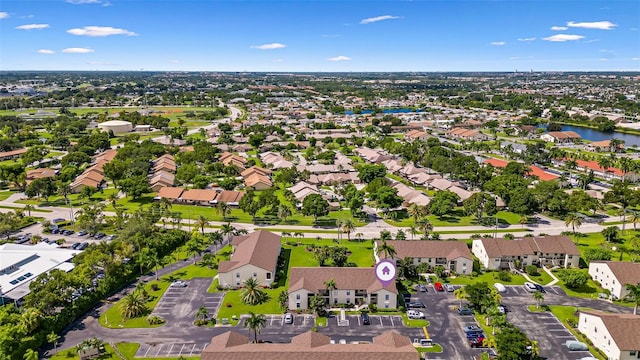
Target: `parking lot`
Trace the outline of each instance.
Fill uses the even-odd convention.
[[[208,293],[207,290],[213,279],[193,279],[185,282],[187,286],[169,286],[164,294],[154,309],[153,314],[161,317],[173,323],[180,323],[180,326],[187,326],[195,321],[195,315],[198,309],[203,306],[207,308],[210,317],[215,317],[222,301],[225,293]]]
[[[200,355],[208,343],[201,344],[191,343],[162,343],[156,344],[142,343],[136,354],[136,357],[157,357],[172,358],[196,356]]]
[[[267,315],[267,321],[265,329],[276,329],[285,327],[310,328],[315,325],[315,316],[308,314],[293,314],[293,324],[286,324],[285,322],[284,315]],[[246,320],[247,316],[242,316],[239,322],[238,327],[243,328],[244,321]]]
[[[549,359],[578,359],[590,356],[589,351],[569,351],[564,344],[567,340],[577,340],[554,315],[548,312],[538,313],[533,313],[528,311],[524,305],[517,307],[513,307],[508,316],[508,320],[526,333],[528,338],[537,340],[540,348],[540,356]]]
[[[370,325],[366,325],[362,323],[361,315],[346,315],[344,321],[341,320],[339,315],[333,316],[327,319],[327,326],[347,326],[351,328],[358,326],[358,327],[363,326],[369,327],[388,328],[403,327],[403,320],[401,316],[397,315],[369,315]]]

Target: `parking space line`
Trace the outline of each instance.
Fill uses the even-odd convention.
[[[170,354],[175,344],[172,344],[170,349],[169,350],[167,354]]]
[[[196,344],[194,343],[189,354],[189,356],[192,356],[193,354],[194,349],[196,348]]]
[[[393,318],[391,315],[389,318],[391,322],[392,327],[395,327],[393,320]]]
[[[156,356],[157,358],[159,354],[161,349],[163,348],[164,344],[160,344],[160,348],[159,346],[158,350],[156,354]]]
[[[144,356],[145,358],[151,349],[151,346],[150,345],[147,349],[147,351],[146,351]]]
[[[380,322],[380,326],[385,326],[383,325],[382,316],[380,316],[378,317]]]
[[[183,344],[179,353],[178,352],[179,357],[181,355],[184,348],[185,344]]]

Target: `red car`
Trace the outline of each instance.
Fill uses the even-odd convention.
[[[444,291],[443,285],[439,282],[436,282],[434,285],[435,289],[438,291]]]

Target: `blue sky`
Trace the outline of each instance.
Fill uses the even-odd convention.
[[[287,71],[472,71],[555,70],[559,71],[640,70],[640,0],[579,1],[575,0],[497,1],[474,0],[462,1],[427,0],[403,1],[291,1],[101,0],[3,0],[0,4],[0,70],[128,70]]]

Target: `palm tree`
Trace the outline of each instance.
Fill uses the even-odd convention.
[[[23,207],[24,212],[25,211],[27,211],[28,216],[31,217],[31,211],[35,210],[35,209],[34,205],[28,204]]]
[[[340,241],[341,237],[341,229],[343,221],[340,219],[336,219],[335,222],[335,226],[336,226],[338,230],[337,235],[338,233],[338,241]]]
[[[411,240],[414,240],[414,236],[418,234],[419,232],[415,225],[411,225],[409,228],[409,232],[411,235]]]
[[[622,179],[624,181],[626,181],[626,176],[628,172],[632,171],[635,165],[635,164],[630,158],[626,157],[621,157],[618,161],[618,165],[623,174]]]
[[[324,282],[325,289],[329,292],[329,303],[332,304],[333,291],[337,289],[335,281],[333,278],[332,278],[327,281]]]
[[[420,205],[413,203],[408,207],[407,211],[408,215],[412,217],[414,220],[414,222],[417,222],[419,218],[423,215],[423,210],[422,210]]]
[[[534,340],[535,341],[531,341],[530,348],[530,359],[537,359],[540,353],[540,349],[538,341]]]
[[[575,231],[575,229],[580,227],[582,224],[582,217],[580,216],[576,213],[569,213],[565,219],[565,226],[567,227],[571,226],[572,227],[572,231],[577,242],[577,237]]]
[[[291,210],[288,206],[282,205],[281,204],[278,208],[278,216],[282,221],[286,223],[287,218],[292,215],[292,211]]]
[[[539,309],[541,304],[544,300],[544,295],[543,293],[539,291],[535,291],[534,293],[533,291],[533,297],[536,302],[537,302],[536,308]]]
[[[114,209],[115,211],[117,208],[118,192],[113,192],[108,196],[108,200]]]
[[[233,234],[236,229],[235,227],[234,227],[229,223],[222,225],[220,231],[226,238],[228,242],[230,240],[230,236]]]
[[[170,200],[166,198],[161,198],[159,205],[160,205],[160,209],[164,211],[165,212],[169,212],[172,206],[172,204]]]
[[[24,353],[23,358],[25,360],[38,360],[39,358],[39,354],[37,350],[30,349],[26,349],[28,350]]]
[[[216,209],[217,212],[222,215],[223,219],[223,221],[226,221],[227,216],[231,214],[231,208],[226,202],[222,201],[217,204]]]
[[[203,236],[205,233],[204,229],[209,223],[208,219],[203,215],[199,215],[198,219],[196,221],[197,226],[201,229],[201,232]]]
[[[391,245],[389,245],[385,239],[381,239],[381,244],[377,247],[376,251],[376,255],[380,256],[381,252],[384,256],[384,258],[391,257],[393,260],[393,258],[396,254],[395,248]]]
[[[345,219],[342,224],[342,232],[346,233],[348,238],[348,241],[350,241],[350,234],[355,230],[355,226],[354,222],[350,219]]]
[[[21,313],[20,324],[23,326],[27,333],[30,333],[37,329],[38,326],[42,317],[42,313],[38,309],[34,308],[27,308]]]
[[[209,314],[209,313],[206,307],[205,306],[201,306],[197,311],[195,316],[196,318],[196,320],[205,320],[208,318]]]
[[[423,232],[424,232],[426,238],[428,238],[429,232],[433,230],[433,224],[426,218],[422,218],[418,223],[418,228]]]
[[[249,313],[249,317],[245,319],[244,326],[245,328],[249,328],[249,330],[254,332],[254,342],[258,342],[257,338],[257,334],[261,331],[262,328],[266,327],[267,319],[265,315],[261,314],[256,314],[250,311]]]
[[[363,235],[364,237],[363,233],[359,232],[355,234],[355,238],[359,241],[358,242],[362,241]]]
[[[148,309],[146,305],[146,302],[139,291],[135,291],[123,297],[120,307],[120,311],[123,318],[128,319],[137,317],[145,313]]]
[[[636,211],[632,211],[631,214],[630,221],[633,223],[634,231],[637,231],[637,223],[639,223],[640,221],[640,212]]]
[[[462,301],[466,299],[467,297],[465,286],[461,286],[461,287],[455,290],[454,293],[455,296],[458,301],[459,299],[459,307],[462,307]]]
[[[628,292],[628,293],[627,297],[634,303],[634,310],[633,314],[637,316],[637,310],[640,303],[640,283],[636,284],[638,285],[626,284],[625,287]]]
[[[304,236],[304,234],[302,232],[294,232],[293,235],[295,237],[300,237],[301,240]],[[300,244],[300,240],[298,240],[298,244]]]
[[[262,304],[268,300],[268,294],[259,288],[259,284],[255,278],[249,278],[244,281],[243,285],[244,287],[241,294],[241,300],[244,304],[251,305],[258,305]]]
[[[610,158],[603,156],[602,156],[597,160],[597,164],[603,169],[603,177],[606,178],[606,174],[608,170],[612,165],[612,162]]]
[[[54,347],[54,353],[57,353],[57,347],[60,336],[54,332],[53,331],[47,335],[47,342],[53,345]]]

